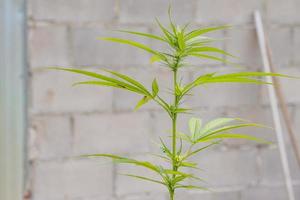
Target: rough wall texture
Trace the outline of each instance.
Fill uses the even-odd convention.
[[[166,23],[168,0],[28,0],[28,41],[31,82],[30,88],[29,167],[28,189],[32,194],[32,200],[167,200],[166,191],[154,185],[140,182],[117,174],[131,172],[132,168],[105,161],[73,159],[72,156],[89,153],[111,152],[142,158],[146,153],[158,151],[154,142],[158,136],[168,134],[169,124],[167,116],[153,104],[149,104],[137,112],[133,112],[133,107],[138,98],[122,91],[104,88],[84,87],[70,87],[80,77],[68,74],[46,70],[44,66],[56,65],[78,67],[88,66],[92,69],[107,67],[133,76],[147,84],[157,75],[160,84],[167,86],[171,79],[170,75],[166,70],[149,64],[149,55],[130,47],[97,41],[95,37],[116,35],[111,30],[122,28],[154,32],[158,32],[153,20],[156,16]],[[221,24],[233,24],[236,28],[213,35],[218,38],[227,38],[217,45],[239,56],[241,64],[247,64],[253,70],[261,70],[261,62],[252,17],[253,10],[258,9],[262,12],[269,32],[276,68],[281,72],[300,76],[300,29],[299,0],[174,0],[174,14],[177,21],[181,23],[191,21],[193,26]],[[225,200],[287,200],[287,195],[284,186],[278,151],[276,147],[256,144],[243,141],[227,141],[223,146],[202,153],[196,160],[205,171],[196,172],[208,181],[208,185],[213,188],[214,192],[178,192],[178,199]],[[214,117],[227,116],[236,116],[267,124],[272,126],[271,116],[266,89],[256,86],[225,85],[202,88],[186,103],[196,109],[196,115],[208,120]],[[300,130],[300,82],[293,80],[283,80],[284,91],[291,112],[294,125],[299,136]],[[231,68],[219,63],[192,60],[192,64],[198,66],[184,71],[186,81],[192,80],[197,74],[213,70],[218,67],[223,70]],[[292,174],[298,199],[300,199],[300,171],[297,167],[287,138],[292,168]],[[244,131],[275,141],[275,134],[269,130],[248,129]],[[180,128],[185,130],[187,118],[182,116]],[[153,47],[159,46],[147,40],[139,40]],[[147,173],[139,169],[137,173]]]

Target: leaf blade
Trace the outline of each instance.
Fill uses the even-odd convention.
[[[159,91],[159,87],[156,79],[154,79],[152,83],[152,96],[155,97],[156,97]]]
[[[154,39],[165,42],[167,41],[163,38],[159,36],[152,34],[141,32],[134,31],[124,30],[116,30],[119,32],[127,33],[135,35],[142,36],[149,38]]]
[[[163,182],[153,179],[147,177],[141,176],[130,174],[120,174],[122,175],[130,177],[139,179],[155,183],[161,184],[165,186],[167,185]]]
[[[103,38],[98,38],[96,39],[109,41],[117,43],[125,44],[139,48],[144,50],[152,54],[159,55],[159,53],[158,52],[143,44],[130,40],[129,40],[118,38],[105,37]]]
[[[224,26],[208,27],[203,29],[199,29],[192,31],[191,32],[187,34],[185,39],[188,40],[192,39],[193,38],[197,37],[206,33],[214,31],[226,29],[232,27],[227,25],[226,25]]]

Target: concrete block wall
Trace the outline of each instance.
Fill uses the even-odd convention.
[[[116,153],[132,157],[154,159],[147,153],[160,151],[155,143],[159,136],[167,138],[170,123],[166,115],[154,104],[150,103],[137,112],[133,112],[134,105],[138,100],[137,96],[116,89],[95,87],[71,87],[72,83],[81,79],[80,76],[47,70],[47,66],[89,67],[92,71],[101,68],[110,68],[132,76],[149,86],[154,77],[158,77],[158,82],[167,90],[171,80],[170,73],[165,69],[149,64],[150,56],[146,53],[131,47],[96,40],[97,36],[116,36],[115,29],[127,29],[158,33],[153,19],[158,16],[164,24],[168,21],[167,12],[169,1],[163,0],[28,0],[28,43],[30,84],[29,93],[30,102],[29,117],[30,121],[28,142],[29,150],[29,172],[27,187],[33,200],[168,200],[166,191],[157,186],[120,176],[119,173],[135,172],[134,169],[105,160],[87,160],[75,158],[78,155],[88,153]],[[256,8],[262,12],[269,34],[276,68],[279,72],[300,76],[300,29],[299,0],[174,0],[174,17],[178,23],[190,22],[193,27],[221,24],[232,24],[235,28],[214,34],[218,38],[227,38],[216,46],[231,52],[240,57],[238,62],[253,70],[262,70],[261,61],[253,21],[252,13]],[[195,159],[205,171],[195,173],[207,180],[206,186],[212,188],[214,192],[192,191],[178,191],[178,199],[229,200],[287,200],[277,146],[259,145],[251,142],[228,140],[221,146],[202,153]],[[214,85],[196,90],[196,95],[187,101],[188,105],[196,110],[194,115],[207,120],[221,116],[240,117],[272,126],[272,121],[266,89],[259,86],[235,85]],[[281,80],[296,132],[300,139],[300,103],[299,80]],[[184,81],[190,81],[199,74],[216,70],[223,71],[235,69],[222,63],[199,60],[190,60],[194,67],[183,71]],[[297,198],[300,199],[300,173],[289,147],[292,172]],[[244,129],[246,133],[252,134],[276,142],[275,133],[269,130],[253,129]],[[163,46],[147,39],[135,38],[136,40],[158,49]],[[179,121],[181,131],[186,129],[189,116],[183,116]],[[143,174],[148,173],[138,168],[137,173]],[[286,142],[290,147],[288,137]]]

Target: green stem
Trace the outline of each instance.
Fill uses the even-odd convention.
[[[177,146],[176,142],[177,122],[177,113],[175,112],[173,112],[172,119],[172,155],[173,153],[172,165],[173,171],[177,171]],[[178,105],[178,98],[176,93],[177,79],[177,70],[176,68],[173,72],[174,91],[174,103],[173,107],[174,111],[177,109]],[[170,191],[170,200],[174,200],[175,189],[173,188],[171,188]],[[175,173],[173,176],[173,179],[175,179]]]
[[[177,117],[177,113],[175,112],[173,113],[172,122],[172,141],[173,157],[173,170],[177,169],[176,168],[176,162],[175,158],[176,154],[176,133]],[[177,109],[177,106],[178,102],[176,93],[177,77],[177,70],[174,70],[173,76],[174,88],[174,109]]]
[[[171,191],[170,192],[170,200],[174,200],[174,190],[173,190]]]

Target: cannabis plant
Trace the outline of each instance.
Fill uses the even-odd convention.
[[[158,35],[127,30],[119,30],[125,34],[129,34],[154,40],[167,45],[167,49],[163,51],[156,50],[135,41],[126,39],[107,37],[98,39],[132,46],[152,55],[151,62],[159,62],[161,66],[168,68],[173,75],[172,93],[173,99],[170,103],[161,96],[161,89],[156,78],[153,79],[152,88],[148,88],[134,78],[118,72],[106,69],[97,73],[90,71],[79,69],[55,67],[54,69],[80,74],[90,79],[86,81],[74,83],[77,85],[90,85],[116,88],[134,93],[142,98],[135,105],[135,110],[152,100],[167,113],[172,124],[170,138],[170,147],[164,140],[160,138],[161,153],[156,155],[157,159],[161,159],[168,164],[162,166],[154,163],[143,160],[139,160],[112,154],[103,154],[83,155],[86,157],[104,157],[109,158],[121,164],[135,165],[139,167],[145,168],[157,174],[159,179],[132,174],[125,174],[128,176],[161,185],[167,189],[170,200],[175,200],[175,191],[178,189],[207,189],[201,186],[202,179],[191,173],[187,173],[185,168],[190,168],[197,169],[197,163],[191,162],[191,157],[195,156],[200,152],[210,147],[221,143],[224,139],[231,138],[253,140],[259,142],[266,142],[261,139],[248,135],[233,132],[244,127],[264,127],[261,125],[237,118],[218,118],[203,124],[201,118],[191,118],[188,123],[189,129],[189,133],[184,133],[177,130],[177,120],[180,115],[188,114],[193,110],[182,106],[182,103],[187,96],[192,94],[195,88],[210,84],[225,83],[252,84],[272,84],[259,79],[265,76],[275,76],[284,77],[285,75],[273,73],[255,72],[247,71],[223,74],[213,73],[202,74],[189,83],[183,84],[179,79],[182,69],[190,65],[186,62],[189,57],[212,60],[228,64],[233,64],[231,61],[223,59],[223,55],[229,57],[233,57],[231,54],[221,49],[211,46],[212,43],[218,41],[212,38],[204,36],[204,34],[229,28],[229,26],[206,27],[193,30],[189,30],[188,25],[183,26],[175,25],[170,16],[170,9],[169,12],[169,25],[165,26],[156,20],[157,25],[162,34]],[[189,179],[199,180],[199,184],[195,185],[187,184]]]

